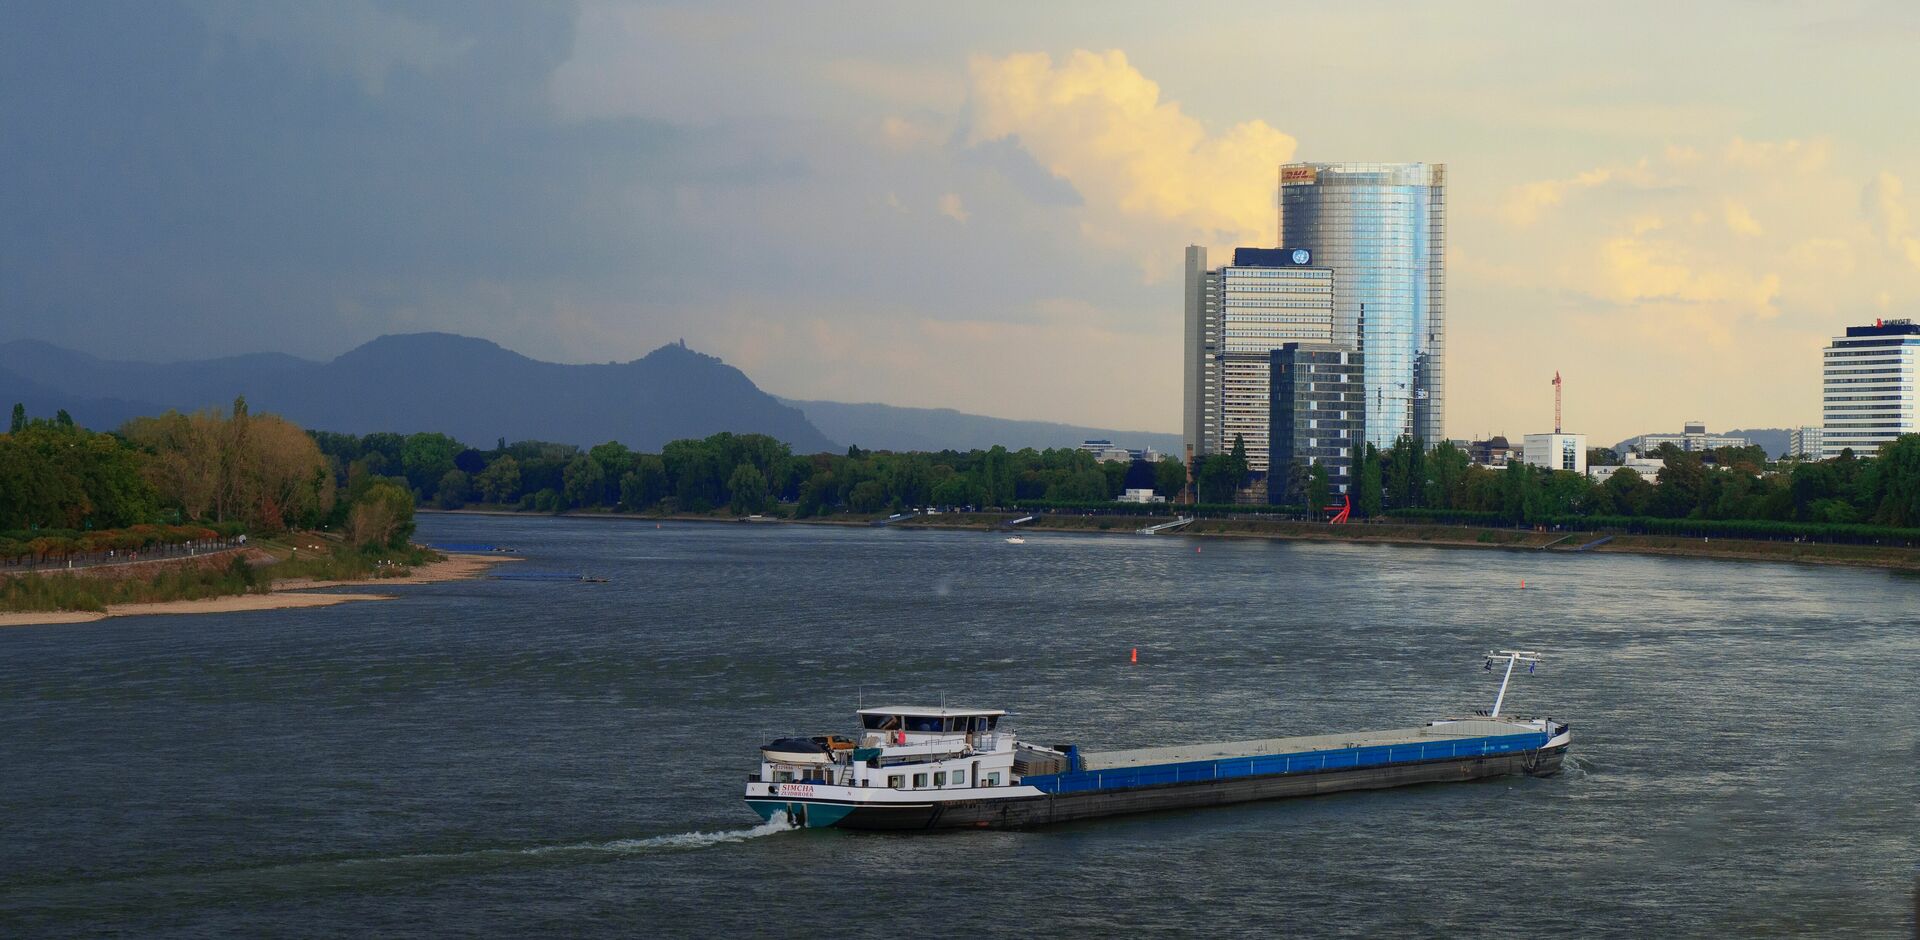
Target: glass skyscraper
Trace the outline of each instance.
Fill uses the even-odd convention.
[[[1364,355],[1367,442],[1383,449],[1405,434],[1432,446],[1445,439],[1445,165],[1420,163],[1294,163],[1280,167],[1280,244],[1310,249],[1315,264],[1333,269],[1335,280],[1335,340],[1360,344]]]

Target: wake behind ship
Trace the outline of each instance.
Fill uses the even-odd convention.
[[[1472,780],[1514,774],[1549,776],[1559,771],[1571,740],[1569,724],[1547,718],[1514,719],[1500,714],[1515,665],[1539,661],[1532,651],[1488,653],[1488,664],[1505,661],[1505,673],[1494,707],[1480,716],[1436,719],[1419,727],[1215,743],[1197,743],[1098,753],[1026,743],[999,726],[1004,710],[900,706],[860,709],[858,738],[832,735],[780,739],[763,746],[759,770],[748,778],[744,800],[766,821],[782,815],[798,826],[867,829],[1018,828],[1120,814],[1425,783]]]

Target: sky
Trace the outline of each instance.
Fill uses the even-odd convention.
[[[1448,433],[1456,438],[1548,430],[1554,371],[1565,376],[1566,426],[1604,443],[1702,418],[1715,430],[1817,422],[1820,346],[1847,325],[1920,314],[1920,132],[1909,87],[1920,5],[1889,3],[1339,4],[701,4],[168,0],[131,4],[3,2],[0,38],[0,340],[39,338],[110,357],[166,361],[272,350],[325,360],[384,333],[442,330],[483,337],[540,359],[571,362],[624,361],[683,338],[785,397],[869,401],[1157,431],[1179,431],[1182,247],[1273,244],[1276,165],[1287,160],[1444,162],[1449,166]]]

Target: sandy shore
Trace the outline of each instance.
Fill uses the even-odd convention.
[[[448,554],[445,560],[414,567],[407,576],[353,581],[322,581],[310,579],[281,579],[273,582],[273,591],[292,590],[309,590],[321,588],[381,586],[432,583],[481,577],[495,564],[520,561],[519,557],[497,554]]]
[[[414,567],[407,576],[356,581],[318,581],[310,579],[283,579],[274,581],[272,593],[236,595],[205,599],[139,604],[110,605],[106,612],[68,611],[0,612],[0,627],[91,622],[110,617],[175,614],[205,614],[328,606],[361,601],[393,599],[394,595],[373,593],[302,593],[321,588],[344,587],[376,588],[390,585],[423,584],[481,577],[494,564],[522,559],[501,555],[453,554],[442,561]]]
[[[204,614],[327,606],[358,601],[391,599],[392,595],[360,594],[273,593],[229,596],[205,599],[139,604],[110,605],[106,612],[64,611],[0,613],[0,627],[30,625],[90,622],[110,617],[185,614]]]

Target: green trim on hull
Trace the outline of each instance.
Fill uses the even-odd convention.
[[[834,826],[856,808],[850,805],[801,801],[759,800],[747,800],[748,805],[766,822],[771,822],[777,814],[783,814],[797,826],[808,828],[822,828]]]

